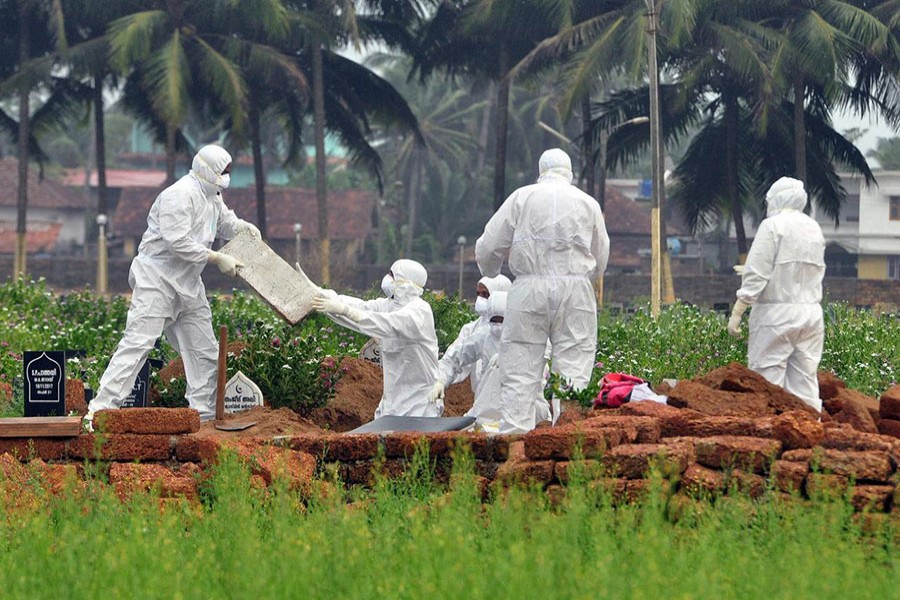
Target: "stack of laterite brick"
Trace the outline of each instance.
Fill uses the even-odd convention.
[[[649,485],[648,474],[655,471],[673,483],[681,493],[691,496],[725,494],[734,490],[757,497],[770,492],[792,493],[814,497],[820,492],[847,493],[857,510],[900,511],[897,468],[900,461],[900,440],[888,436],[861,432],[841,423],[820,423],[806,412],[790,412],[764,417],[705,416],[693,411],[647,402],[626,404],[614,414],[603,414],[567,426],[535,430],[510,447],[510,460],[500,468],[497,477],[515,481],[530,481],[552,487],[569,483],[573,476],[599,481],[607,485],[617,499],[630,499],[642,495]]]
[[[616,410],[595,411],[582,420],[535,430],[521,437],[462,433],[319,434],[231,439],[201,434],[198,415],[194,410],[154,408],[101,412],[94,416],[98,433],[65,439],[0,439],[0,479],[24,478],[21,461],[31,460],[30,477],[42,473],[52,487],[65,477],[82,476],[81,466],[88,460],[108,471],[109,481],[123,498],[138,490],[158,488],[163,497],[198,498],[198,483],[224,447],[232,449],[247,463],[258,486],[283,478],[296,487],[307,485],[317,473],[348,485],[371,485],[379,474],[390,477],[407,472],[425,458],[440,481],[449,478],[454,461],[464,449],[484,487],[529,482],[557,495],[576,479],[608,487],[618,501],[641,497],[649,488],[650,475],[658,473],[676,493],[689,496],[741,493],[756,497],[771,493],[789,493],[812,498],[822,493],[846,494],[857,509],[900,514],[900,439],[884,434],[884,423],[900,422],[900,385],[888,390],[874,407],[837,386],[821,385],[828,412],[821,419],[798,400],[743,368],[732,365],[692,381],[680,382],[669,394],[671,406],[647,401],[629,403]]]
[[[29,461],[29,476],[46,479],[50,490],[59,490],[62,479],[69,476],[83,477],[85,461],[91,461],[107,473],[109,482],[123,499],[135,492],[157,488],[162,498],[182,497],[192,500],[199,499],[198,490],[207,466],[214,461],[223,447],[230,447],[250,467],[255,483],[262,486],[271,484],[274,479],[284,476],[292,487],[310,482],[315,472],[316,460],[311,455],[253,440],[243,441],[195,437],[200,428],[199,414],[193,409],[142,408],[99,412],[94,416],[95,433],[68,438],[0,438],[0,478],[14,480],[21,475],[18,461]]]

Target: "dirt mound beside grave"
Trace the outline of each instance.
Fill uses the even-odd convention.
[[[335,396],[329,401],[327,406],[313,410],[309,416],[310,420],[324,429],[340,432],[352,430],[372,420],[382,394],[383,386],[382,370],[378,365],[359,358],[346,357],[341,360],[341,369],[345,371],[337,383]]]
[[[816,412],[799,398],[772,383],[740,363],[732,363],[690,380],[680,381],[668,394],[668,404],[680,408],[689,408],[706,415],[717,416],[759,417],[780,414],[791,411]]]
[[[268,437],[316,433],[324,433],[324,429],[309,420],[302,417],[288,408],[273,409],[266,407],[255,407],[246,411],[225,415],[224,424],[231,425],[239,423],[256,422],[255,425],[239,431],[224,431],[215,428],[215,423],[211,421],[202,423],[199,432],[191,435],[198,437],[238,438],[247,437]]]

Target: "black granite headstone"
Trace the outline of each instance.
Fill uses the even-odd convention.
[[[150,384],[150,368],[159,369],[162,365],[162,361],[150,358],[145,361],[136,378],[133,387],[131,391],[122,404],[122,408],[142,408],[148,406],[148,395]]]
[[[149,387],[150,369],[150,365],[149,361],[145,361],[136,378],[132,390],[124,400],[121,408],[143,408],[147,406],[147,400]]]
[[[25,403],[24,411],[25,417],[42,416],[65,416],[65,351],[26,351],[23,358]]]

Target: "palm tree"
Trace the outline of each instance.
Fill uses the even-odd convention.
[[[389,47],[410,47],[409,27],[420,17],[417,0],[369,0],[362,4],[364,15],[358,15],[352,0],[296,0],[289,2],[301,34],[302,45],[298,47],[297,60],[311,80],[316,175],[317,225],[320,248],[321,280],[325,286],[330,284],[330,235],[328,229],[328,215],[325,140],[326,128],[334,131],[349,148],[354,162],[371,170],[381,186],[381,159],[364,138],[369,132],[369,116],[416,131],[416,121],[405,102],[386,81],[366,69],[334,52],[341,44],[379,41]]]
[[[470,188],[476,183],[471,160],[477,145],[477,126],[484,102],[471,101],[469,94],[463,89],[433,79],[427,85],[418,85],[405,79],[411,61],[389,56],[378,56],[369,60],[372,65],[387,70],[387,77],[395,82],[417,116],[419,136],[414,132],[386,135],[382,145],[388,166],[388,172],[396,175],[395,179],[402,181],[405,204],[407,208],[407,226],[404,244],[404,256],[412,256],[419,220],[427,222],[431,233],[442,248],[447,248],[456,237],[467,210],[462,207]]]
[[[45,79],[41,74],[34,71],[21,72],[21,66],[27,64],[34,58],[49,53],[54,47],[61,48],[66,46],[65,32],[62,26],[62,10],[59,0],[19,0],[4,4],[0,18],[6,25],[5,42],[7,46],[2,67],[5,77],[2,94],[6,95],[12,87],[18,97],[18,108],[15,121],[4,114],[5,128],[14,130],[17,141],[18,171],[18,189],[16,242],[13,272],[14,279],[24,276],[27,270],[25,245],[28,194],[27,190],[29,159],[40,153],[31,131],[32,106],[31,94]]]
[[[791,92],[793,102],[794,160],[795,177],[806,182],[808,175],[808,144],[805,106],[810,102],[823,101],[828,105],[851,104],[860,112],[875,108],[884,110],[889,121],[898,121],[897,106],[890,106],[878,101],[878,87],[896,86],[896,74],[884,69],[884,60],[896,66],[898,55],[897,42],[887,25],[867,10],[872,2],[831,0],[782,0],[766,3],[766,15],[761,24],[780,33],[771,52],[773,72]],[[874,69],[883,77],[876,85],[864,72]],[[821,95],[821,99],[812,98],[814,94]],[[805,211],[810,209],[811,197]]]
[[[152,113],[165,127],[166,167],[168,182],[174,181],[177,132],[185,122],[192,100],[192,93],[202,93],[227,114],[233,129],[239,132],[245,125],[246,103],[246,85],[240,69],[227,55],[224,49],[235,38],[233,26],[237,11],[248,11],[251,4],[256,14],[244,14],[245,22],[271,23],[280,3],[236,3],[225,0],[153,0],[143,3],[148,8],[112,21],[109,26],[110,59],[120,72],[129,75],[128,84],[145,96]]]
[[[570,22],[571,7],[568,2],[542,2],[535,0],[525,4],[510,2],[494,2],[490,0],[459,0],[455,2],[443,2],[421,35],[419,47],[414,56],[414,70],[423,81],[437,70],[445,70],[449,75],[463,74],[496,82],[496,95],[494,183],[493,199],[495,210],[505,200],[509,97],[512,78],[510,70],[542,40]]]

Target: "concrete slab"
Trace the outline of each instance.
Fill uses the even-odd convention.
[[[311,303],[317,294],[316,287],[303,272],[299,271],[289,264],[270,248],[264,241],[256,239],[248,232],[244,230],[219,250],[242,261],[246,265],[239,270],[237,277],[244,281],[268,304],[283,318],[291,324],[295,324],[305,317],[311,310]]]

